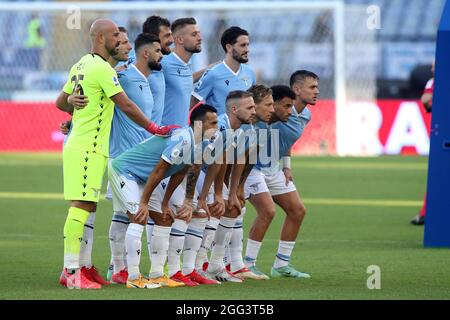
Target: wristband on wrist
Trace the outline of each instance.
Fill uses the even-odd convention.
[[[286,168],[290,169],[291,167],[291,157],[289,156],[284,156],[282,159],[283,165],[283,169]]]

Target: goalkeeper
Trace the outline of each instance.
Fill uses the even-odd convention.
[[[56,104],[59,109],[73,114],[73,129],[63,149],[64,193],[64,198],[70,201],[70,206],[64,229],[64,261],[63,282],[68,288],[89,289],[99,289],[100,285],[87,279],[80,271],[79,260],[80,248],[84,225],[91,211],[95,211],[96,205],[99,199],[103,175],[106,168],[109,151],[109,138],[113,113],[115,104],[135,122],[154,135],[168,135],[174,127],[170,126],[160,127],[150,121],[134,103],[125,94],[118,81],[116,72],[107,61],[111,55],[116,55],[119,44],[119,30],[116,24],[110,20],[104,19],[99,19],[93,22],[90,31],[92,51],[82,57],[71,69],[68,80],[57,99]],[[89,97],[89,103],[83,108],[75,108],[67,102],[67,98],[74,93]]]

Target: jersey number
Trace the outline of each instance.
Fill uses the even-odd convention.
[[[81,95],[84,95],[84,91],[81,85],[80,80],[81,82],[84,78],[84,75],[82,74],[78,74],[73,76],[72,75],[71,82],[74,82],[74,89],[73,93]]]

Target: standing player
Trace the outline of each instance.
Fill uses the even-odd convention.
[[[306,211],[293,183],[292,175],[290,171],[290,160],[288,156],[291,148],[301,135],[310,119],[310,112],[306,105],[315,105],[319,93],[318,86],[318,78],[315,74],[305,71],[297,71],[291,77],[291,86],[292,90],[285,86],[276,86],[272,87],[275,104],[275,112],[271,120],[271,130],[278,130],[279,136],[278,144],[280,159],[283,158],[283,169],[278,168],[278,163],[271,163],[264,165],[258,163],[251,173],[245,185],[246,197],[250,197],[250,201],[257,211],[257,216],[250,230],[245,257],[245,263],[249,269],[258,274],[265,275],[256,268],[256,261],[263,238],[275,214],[275,201],[284,211],[286,215],[275,261],[271,271],[271,277],[284,277],[309,278],[308,274],[299,272],[289,265],[290,257],[302,222]]]
[[[191,115],[192,126],[176,130],[171,138],[163,138],[154,136],[123,153],[110,164],[109,177],[114,193],[113,204],[116,209],[126,211],[131,221],[127,231],[126,239],[128,270],[127,288],[153,288],[155,283],[170,287],[183,286],[184,284],[169,279],[163,275],[163,268],[166,258],[169,243],[167,237],[170,232],[171,219],[166,219],[174,216],[172,210],[176,210],[180,218],[188,217],[192,214],[194,191],[197,176],[190,176],[187,182],[185,199],[183,188],[176,189],[183,179],[194,159],[194,148],[201,147],[203,134],[217,130],[217,116],[214,108],[206,105],[201,105]],[[153,219],[157,222],[153,230],[152,261],[151,279],[147,279],[142,276],[139,269],[141,246],[141,237],[149,215],[149,210]],[[192,127],[195,121],[202,121],[202,129],[194,132]],[[171,208],[169,208],[169,201],[175,189],[179,190],[177,195],[173,195]],[[168,183],[161,180],[173,176]],[[166,226],[165,220],[169,220]]]
[[[137,59],[134,64],[129,65],[126,69],[118,73],[120,84],[132,101],[136,103],[146,116],[150,118],[153,112],[154,102],[152,93],[149,86],[148,79],[152,71],[161,69],[161,63],[162,55],[159,39],[156,35],[142,33],[138,36],[135,42],[135,47]],[[127,117],[119,108],[115,107],[110,139],[110,161],[118,156],[125,151],[131,148],[150,137],[149,133],[138,126]],[[109,234],[113,265],[113,274],[111,278],[114,283],[126,283],[127,275],[125,268],[125,260],[124,256],[125,248],[124,242],[126,229],[129,221],[125,212],[115,212],[113,216]],[[124,232],[117,232],[121,229]]]
[[[150,119],[160,126],[164,108],[165,88],[165,84],[164,75],[161,67],[153,68],[147,79],[150,87],[154,102]],[[160,39],[161,53],[166,56],[171,52],[170,47],[173,43],[172,33],[170,29],[170,23],[167,19],[157,16],[152,16],[147,18],[143,25],[142,32],[155,35]],[[110,227],[109,232],[110,243],[113,256],[119,257],[121,252],[123,257],[121,260],[125,261],[125,244],[124,242],[126,230],[129,222],[127,215],[119,214],[113,216]],[[107,279],[111,281],[113,272],[118,274],[113,282],[118,283],[125,283],[127,274],[126,271],[121,268],[122,264],[114,271],[113,257],[111,257],[111,262],[108,271]],[[154,222],[149,218],[147,229],[147,243],[150,253],[150,241]],[[125,67],[130,66],[135,62],[136,58],[135,50],[131,50],[128,61]]]
[[[94,232],[95,212],[91,212],[84,226],[83,238],[82,239],[80,251],[80,260],[81,272],[85,272],[88,279],[103,285],[108,283],[100,276],[96,268],[92,264],[92,251],[94,236],[93,238]],[[108,60],[109,64],[114,68],[120,61],[127,61],[129,53],[131,49],[131,45],[128,38],[126,29],[120,26],[119,29],[120,34],[119,39],[120,43],[117,54],[111,56]],[[88,101],[88,96],[82,96],[84,102]],[[146,117],[150,117],[146,113]]]
[[[432,109],[432,105],[434,86],[434,77],[427,82],[427,83],[421,98],[421,101],[425,109],[426,113],[431,113]],[[420,211],[410,222],[411,224],[416,225],[424,225],[425,221],[426,211],[426,194],[425,196],[423,204],[423,205]],[[434,74],[434,64],[433,62],[432,68],[433,76]]]
[[[224,31],[221,38],[221,43],[222,47],[225,52],[225,57],[222,63],[217,64],[205,72],[202,77],[198,82],[191,97],[191,108],[199,102],[203,100],[207,103],[217,107],[219,115],[226,113],[225,101],[227,96],[231,91],[240,90],[246,90],[256,83],[256,78],[252,69],[244,64],[248,62],[249,46],[249,36],[247,31],[238,27],[234,26]]]
[[[110,56],[117,53],[120,33],[116,24],[110,20],[104,19],[97,19],[92,25],[90,31],[92,52],[81,58],[71,69],[68,80],[56,101],[58,108],[67,112],[73,112],[73,129],[64,147],[63,156],[64,180],[64,191],[65,199],[71,202],[66,222],[64,228],[64,270],[60,282],[70,288],[98,289],[102,287],[97,283],[93,282],[86,278],[80,271],[79,257],[84,225],[88,218],[90,212],[94,212],[99,199],[102,180],[109,154],[109,137],[113,112],[113,104],[116,103],[131,119],[150,132],[165,135],[170,133],[173,127],[160,127],[150,121],[130,99],[125,94],[118,81],[116,72],[107,61]],[[89,96],[89,102],[84,109],[74,109],[67,101],[68,96],[75,92]]]
[[[193,54],[201,52],[201,47],[202,39],[195,18],[182,18],[174,21],[171,27],[175,45],[173,52],[164,58],[162,62],[163,69],[166,87],[163,116],[161,124],[173,123],[183,127],[188,124],[188,120],[190,97],[193,90],[193,73],[189,62]]]
[[[143,33],[150,33],[158,36],[161,44],[161,51],[164,56],[170,55],[171,51],[170,47],[174,42],[172,34],[170,22],[166,19],[159,16],[151,16],[143,23]],[[161,123],[164,109],[165,97],[165,80],[163,71],[161,70],[154,70],[148,78],[153,95],[154,101],[155,102],[151,120],[160,125]]]
[[[197,84],[191,98],[191,108],[200,101],[204,100],[218,109],[218,115],[226,113],[226,108],[225,104],[227,95],[232,91],[239,90],[245,91],[256,84],[256,77],[252,69],[247,65],[249,52],[249,35],[247,31],[236,26],[233,26],[224,31],[221,37],[221,45],[225,53],[225,57],[222,63],[220,63],[207,70]],[[234,239],[238,239],[243,237],[243,231],[242,227],[244,210],[243,214],[238,218],[233,234]],[[215,225],[214,220],[207,223],[207,230],[215,230]],[[242,243],[234,241],[240,248],[242,253]],[[231,254],[227,252],[225,260],[229,260]]]

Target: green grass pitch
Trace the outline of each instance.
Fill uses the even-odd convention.
[[[307,208],[307,215],[294,250],[291,263],[302,271],[309,272],[313,278],[299,280],[289,279],[262,281],[246,281],[242,284],[225,283],[219,286],[202,286],[191,288],[144,290],[131,290],[111,285],[97,291],[66,290],[57,283],[63,260],[63,246],[62,231],[67,211],[67,204],[62,198],[62,162],[59,154],[0,154],[0,209],[2,221],[0,225],[0,266],[1,274],[0,299],[252,299],[256,300],[273,299],[450,299],[449,251],[445,249],[423,249],[423,227],[410,226],[409,221],[420,209],[425,190],[427,159],[422,157],[339,158],[327,157],[305,157],[293,159],[294,179]],[[105,275],[110,256],[108,233],[112,207],[108,201],[101,201],[97,211],[93,257],[94,263]],[[269,273],[277,247],[283,213],[279,211],[265,239],[257,262],[261,270]],[[381,290],[368,290],[367,285],[367,267],[377,265],[381,270]],[[249,204],[244,227],[245,236],[255,213]],[[144,244],[141,271],[147,273],[149,266],[147,251]]]

